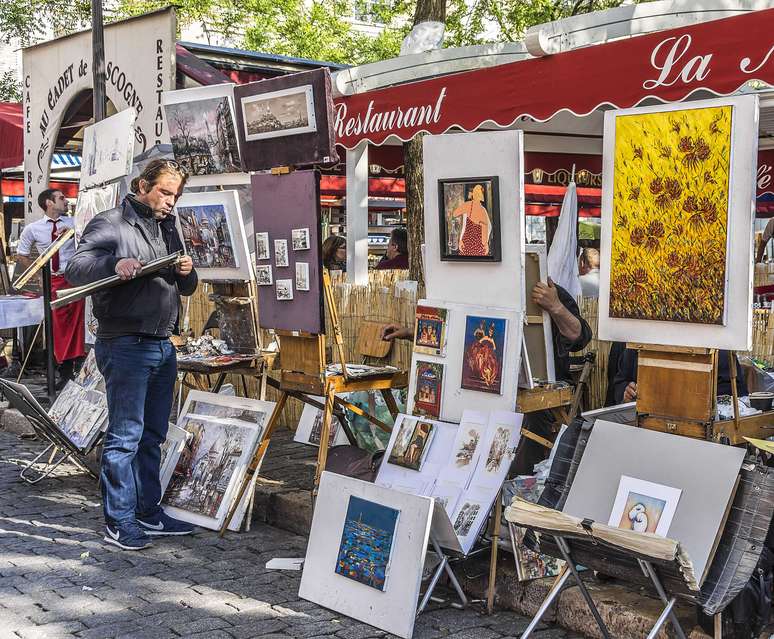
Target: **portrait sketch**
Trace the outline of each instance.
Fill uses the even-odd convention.
[[[255,260],[263,260],[270,259],[269,236],[267,232],[260,232],[255,234],[255,243],[256,247],[255,256]]]

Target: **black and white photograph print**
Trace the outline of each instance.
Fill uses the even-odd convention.
[[[309,264],[305,262],[296,262],[295,267],[295,271],[296,289],[299,291],[309,291]]]
[[[481,508],[481,504],[469,502],[465,502],[458,513],[453,525],[454,530],[458,537],[466,537],[471,533],[471,529]]]
[[[276,297],[278,301],[284,301],[293,300],[293,280],[289,279],[276,280]]]
[[[288,267],[289,265],[288,247],[287,240],[284,239],[280,240],[274,240],[275,265],[278,267]]]
[[[259,286],[268,286],[273,284],[272,269],[271,265],[256,265],[256,284]]]
[[[253,141],[276,137],[281,137],[315,132],[317,130],[312,85],[304,85],[267,93],[243,97],[241,101],[246,141]]]
[[[256,260],[265,260],[270,259],[269,236],[267,232],[255,233]]]
[[[310,249],[310,234],[308,228],[302,228],[300,229],[292,229],[291,234],[293,251],[306,250]]]

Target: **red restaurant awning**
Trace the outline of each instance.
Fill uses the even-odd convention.
[[[0,147],[0,169],[4,169],[18,166],[23,163],[23,116],[21,103],[0,102]]]
[[[651,97],[666,102],[680,102],[699,90],[727,96],[754,79],[774,85],[774,8],[568,51],[564,53],[454,74],[343,97],[337,99],[335,124],[338,143],[350,149],[364,139],[380,145],[392,134],[406,141],[422,130],[439,135],[454,126],[471,132],[488,120],[507,127],[525,115],[542,122],[564,109],[583,116],[606,104],[621,108],[634,106]]]

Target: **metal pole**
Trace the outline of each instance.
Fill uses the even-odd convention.
[[[50,304],[52,298],[50,261],[44,264],[42,272],[45,339],[46,346],[47,394],[50,402],[52,405],[56,397],[55,382],[54,343],[52,311]]]
[[[93,56],[92,60],[93,80],[93,107],[94,121],[98,122],[106,118],[105,62],[102,0],[91,0],[92,34],[92,50]]]

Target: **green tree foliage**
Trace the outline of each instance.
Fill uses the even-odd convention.
[[[90,22],[90,0],[3,0],[0,4],[0,38],[5,42],[17,41],[24,45],[32,44],[53,34],[60,35],[88,27]]]
[[[0,102],[20,102],[22,99],[22,87],[17,78],[17,74],[13,70],[0,73]]]

